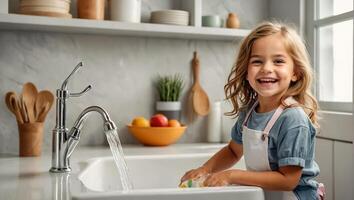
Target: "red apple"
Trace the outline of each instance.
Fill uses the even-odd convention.
[[[157,114],[153,115],[150,119],[150,126],[153,127],[164,127],[168,126],[168,121],[167,117],[162,114]]]

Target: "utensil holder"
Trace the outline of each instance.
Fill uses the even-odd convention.
[[[21,157],[34,156],[39,156],[41,155],[43,136],[43,131],[44,123],[40,122],[35,122],[37,123],[28,123],[18,124],[19,136],[19,153]]]

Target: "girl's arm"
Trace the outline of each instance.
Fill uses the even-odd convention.
[[[263,172],[243,171],[237,171],[231,175],[231,182],[233,183],[245,185],[250,185],[259,186],[265,189],[272,190],[277,190],[290,191],[294,189],[298,185],[302,172],[302,168],[298,166],[285,166],[279,168],[279,171],[267,171]]]
[[[223,148],[208,160],[203,166],[203,167],[207,168],[209,173],[213,173],[221,171],[229,168],[235,164],[243,155],[243,149],[242,145],[238,144],[232,140],[231,140],[228,145]]]
[[[280,167],[278,171],[265,171],[261,172],[238,170],[229,170],[213,174],[208,177],[203,183],[207,186],[220,186],[232,184],[247,185],[258,186],[268,190],[273,190],[292,191],[297,186],[301,176],[302,172],[302,168],[298,166],[283,166],[285,167]]]

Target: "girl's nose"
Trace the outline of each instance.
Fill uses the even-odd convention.
[[[268,73],[272,72],[273,68],[273,64],[270,62],[265,62],[263,66],[262,66],[260,71],[263,73]]]

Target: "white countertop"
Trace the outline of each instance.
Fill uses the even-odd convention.
[[[109,147],[78,147],[74,152],[71,158],[71,162],[72,172],[69,174],[54,174],[49,172],[51,165],[51,152],[45,152],[39,157],[21,157],[5,155],[0,155],[0,198],[9,200],[14,199],[24,199],[29,200],[36,199],[71,199],[70,192],[62,188],[70,188],[71,191],[82,191],[86,190],[82,185],[77,178],[77,175],[83,166],[83,162],[91,158],[108,156],[112,156]],[[226,144],[208,144],[200,143],[198,144],[177,144],[164,147],[147,147],[139,145],[123,145],[123,150],[125,155],[144,155],[167,154],[176,154],[192,152],[195,153],[214,153]],[[70,183],[69,187],[64,187],[62,183]],[[65,181],[65,179],[70,179],[69,181]]]

